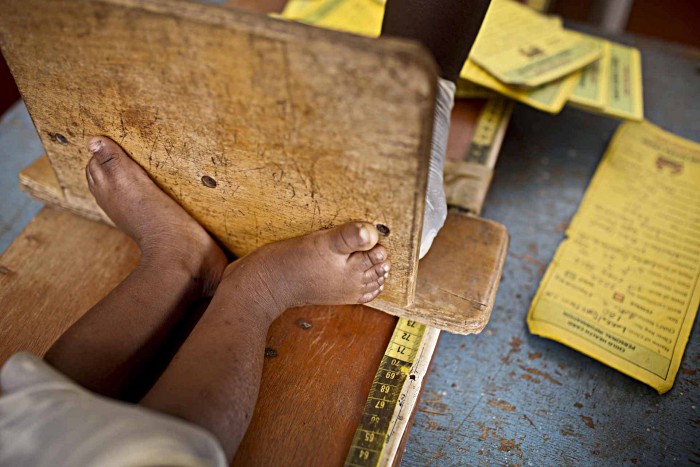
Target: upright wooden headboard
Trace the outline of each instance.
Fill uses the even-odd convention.
[[[384,224],[391,232],[382,242],[391,253],[392,275],[380,300],[394,308],[412,304],[415,290],[435,92],[436,68],[429,54],[415,44],[357,37],[215,6],[167,0],[1,0],[0,42],[68,203],[79,210],[103,215],[87,189],[83,169],[90,156],[84,146],[90,135],[106,135],[118,141],[154,180],[236,255],[243,255],[262,245],[353,220]]]

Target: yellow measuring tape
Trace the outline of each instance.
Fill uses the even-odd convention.
[[[467,151],[463,159],[466,162],[472,162],[485,165],[490,154],[498,131],[502,125],[504,119],[508,119],[513,107],[513,102],[505,97],[499,96],[493,96],[486,101],[477,121],[473,138]]]
[[[362,415],[361,421],[356,431],[344,466],[376,466],[384,464],[382,455],[388,444],[390,434],[398,420],[399,411],[407,393],[405,382],[411,372],[428,327],[417,322],[401,318],[397,324],[374,379]],[[488,160],[504,121],[508,119],[513,107],[513,102],[501,96],[493,96],[487,100],[477,122],[473,139],[463,158],[464,162],[472,162],[487,166],[496,162]]]
[[[380,465],[382,454],[392,422],[394,413],[401,398],[403,387],[412,367],[425,332],[426,326],[411,320],[400,318],[397,324],[374,379],[362,415],[361,421],[355,433],[351,447],[345,462],[345,466],[375,466]]]

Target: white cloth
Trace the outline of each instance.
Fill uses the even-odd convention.
[[[451,111],[454,103],[454,97],[456,86],[453,82],[440,78],[438,82],[429,169],[426,196],[426,202],[419,258],[423,258],[429,250],[436,236],[445,223],[447,212],[447,206],[443,181],[443,174],[450,124]]]
[[[0,370],[0,466],[62,467],[67,466],[106,467],[179,466],[184,467],[227,466],[222,448],[212,434],[187,422],[137,406],[99,397],[82,388],[30,353],[22,352],[12,356]]]

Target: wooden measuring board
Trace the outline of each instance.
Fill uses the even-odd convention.
[[[395,317],[360,306],[348,307],[311,307],[288,310],[273,326],[268,337],[268,345],[278,350],[278,358],[266,359],[260,395],[250,428],[233,465],[339,465],[346,459],[377,369],[383,360],[387,344],[399,330]],[[0,302],[9,296],[13,311],[0,319],[0,363],[16,349],[26,348],[42,354],[56,336],[119,281],[106,277],[101,264],[82,265],[82,269],[68,268],[61,272],[70,276],[53,285],[64,289],[62,297],[44,281],[31,279],[35,276],[48,277],[52,272],[40,272],[42,261],[27,262],[27,267],[12,269],[4,266],[7,258],[21,259],[51,253],[51,271],[58,271],[58,264],[74,257],[65,253],[85,244],[89,250],[100,236],[115,241],[115,248],[134,248],[130,241],[112,229],[45,209],[31,226],[13,245],[14,256],[9,252],[0,259],[0,272],[17,280],[7,283],[0,275]],[[408,378],[398,394],[403,404],[393,413],[388,436],[390,444],[383,449],[385,464],[398,464],[440,334],[438,328],[426,327]],[[32,196],[86,215],[91,214],[68,204],[47,158],[26,169],[21,178],[21,184]],[[466,153],[482,107],[478,101],[458,101],[453,117],[449,151],[462,155]],[[114,264],[115,275],[128,273],[134,252],[121,258],[108,256],[112,253],[104,251],[93,259]],[[272,4],[279,12],[281,1],[251,2],[243,0],[229,2],[267,11]],[[485,193],[490,180],[478,173],[472,183]],[[34,241],[41,230],[46,241],[40,251]],[[40,306],[31,313],[26,312],[42,292]],[[83,295],[66,294],[65,290],[74,290],[89,286]],[[73,235],[73,242],[46,234],[50,231],[60,235]],[[101,284],[89,285],[91,275],[105,279]],[[47,222],[48,212],[59,216],[64,220]],[[25,329],[23,333],[1,335],[8,329]],[[302,319],[313,326],[305,331],[297,323]],[[484,197],[470,202],[480,210]],[[491,251],[503,249],[502,237]],[[324,439],[324,444],[308,443],[313,439]]]
[[[176,0],[5,0],[0,17],[1,48],[17,82],[56,174],[67,203],[78,211],[102,215],[84,183],[84,167],[89,157],[85,145],[89,136],[104,134],[118,141],[152,177],[154,181],[235,254],[241,256],[264,244],[350,221],[361,220],[388,226],[392,234],[382,241],[392,253],[392,275],[380,300],[401,307],[413,302],[434,105],[436,67],[428,52],[414,44],[395,40],[376,40],[305,26],[239,10]]]
[[[235,460],[234,465],[340,465],[352,450],[356,431],[362,430],[367,397],[391,349],[390,341],[401,339],[402,333],[395,317],[361,306],[346,307],[311,307],[288,310],[274,324],[268,336],[268,345],[277,351],[278,357],[266,360],[260,394],[250,429]],[[133,243],[114,229],[54,211],[45,209],[0,260],[0,302],[9,304],[0,320],[0,363],[17,350],[27,349],[41,355],[61,333],[85,311],[102,297],[136,265],[138,254]],[[411,363],[410,376],[389,396],[403,402],[395,405],[383,438],[381,465],[397,464],[401,456],[440,334],[438,329],[426,326]],[[48,159],[43,157],[20,174],[20,185],[31,197],[69,209]],[[449,151],[467,152],[482,104],[478,101],[458,101],[452,119]],[[313,326],[306,330],[299,327],[300,319]],[[325,439],[321,447],[308,439]],[[491,251],[496,252],[503,247],[496,244]],[[488,186],[490,176],[480,182]],[[100,278],[100,283],[92,284],[92,278]],[[482,225],[473,221],[472,228]],[[115,249],[105,249],[106,243]]]
[[[398,316],[408,316],[425,324],[455,333],[466,334],[480,332],[488,322],[495,298],[508,245],[508,236],[504,226],[491,221],[453,212],[448,216],[445,226],[437,238],[428,254],[420,261],[415,302],[407,307],[398,307],[386,302],[376,300],[367,305]],[[50,205],[60,207],[90,218],[95,215],[90,212],[85,213],[63,199],[60,186],[46,157],[42,157],[20,173],[20,186],[34,198]]]
[[[357,305],[334,307],[306,307],[289,310],[275,321],[268,334],[267,346],[276,349],[277,357],[265,359],[260,394],[250,427],[233,465],[331,465],[343,462],[374,374],[396,322],[396,318],[376,310]],[[138,263],[138,249],[128,237],[112,227],[85,219],[68,212],[44,208],[0,258],[0,301],[4,309],[0,317],[0,366],[11,354],[25,349],[42,356],[57,337],[123,279]],[[296,324],[302,318],[311,328],[305,329]],[[320,445],[310,440],[325,440]]]
[[[276,349],[277,357],[265,360],[260,394],[249,430],[236,457],[235,465],[340,465],[344,460],[361,417],[362,408],[396,323],[396,318],[365,306],[355,305],[331,307],[307,307],[288,310],[273,325],[268,334],[267,346]],[[0,364],[13,353],[23,349],[42,355],[56,338],[123,279],[138,263],[138,251],[132,241],[112,227],[85,219],[68,212],[44,208],[0,259],[0,301],[4,307],[0,318]],[[405,425],[397,435],[399,440],[406,430]],[[299,326],[301,320],[312,326]],[[419,373],[419,384],[425,373]],[[434,340],[429,350],[432,355]],[[323,438],[323,443],[312,442]]]
[[[397,334],[395,317],[360,306],[289,309],[272,327],[267,344],[278,351],[278,358],[266,359],[260,395],[251,426],[236,460],[236,465],[271,464],[339,465],[346,460],[357,428],[361,426],[366,399],[389,342]],[[0,260],[0,301],[7,305],[0,319],[0,362],[16,351],[25,348],[42,355],[55,338],[126,275],[137,263],[138,254],[134,244],[114,229],[51,210],[44,210]],[[403,403],[392,415],[383,450],[385,465],[399,462],[440,333],[437,328],[426,328],[410,371],[413,378],[407,378],[397,396]],[[48,159],[42,157],[20,174],[20,186],[32,196],[42,201],[68,208]],[[449,152],[467,153],[483,103],[471,101],[458,101],[452,119]],[[305,331],[296,324],[300,318],[312,324],[312,328]],[[322,449],[308,439],[325,439]],[[481,181],[487,187],[490,177]],[[301,424],[296,421],[302,418],[308,422]]]

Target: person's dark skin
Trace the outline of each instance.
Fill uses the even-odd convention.
[[[441,77],[456,83],[460,72],[468,56],[480,28],[491,0],[387,0],[381,35],[412,39],[422,44],[431,52],[439,67]]]
[[[91,141],[92,158],[85,172],[92,194],[114,223],[137,242],[142,252],[141,263],[128,278],[81,318],[52,346],[45,358],[52,366],[82,385],[101,394],[123,398],[142,389],[142,381],[150,372],[174,333],[190,317],[192,306],[205,297],[215,296],[190,333],[156,383],[140,402],[144,406],[185,419],[211,431],[219,439],[228,459],[232,459],[246,431],[256,400],[261,375],[266,332],[273,320],[287,308],[305,304],[367,303],[380,293],[389,270],[388,252],[377,244],[378,234],[372,225],[359,222],[270,245],[227,266],[225,256],[208,234],[179,206],[156,187],[143,170],[112,140],[102,136]],[[456,82],[488,7],[490,0],[388,0],[382,34],[412,39],[424,44],[433,55],[443,78]]]
[[[267,331],[272,322],[288,308],[305,305],[367,303],[380,293],[390,268],[387,251],[378,243],[379,235],[373,224],[356,222],[267,245],[227,265],[225,256],[206,231],[177,204],[156,186],[143,169],[109,138],[99,136],[91,141],[89,148],[93,156],[86,169],[88,185],[97,202],[118,228],[133,238],[141,250],[141,263],[122,283],[78,320],[54,343],[45,356],[47,362],[81,385],[103,395],[116,396],[132,393],[130,386],[137,384],[151,366],[149,360],[158,355],[177,324],[187,319],[188,310],[201,298],[213,295],[211,302],[156,382],[140,402],[143,406],[184,419],[207,429],[218,438],[228,459],[232,459],[246,430],[254,408],[260,382]]]

